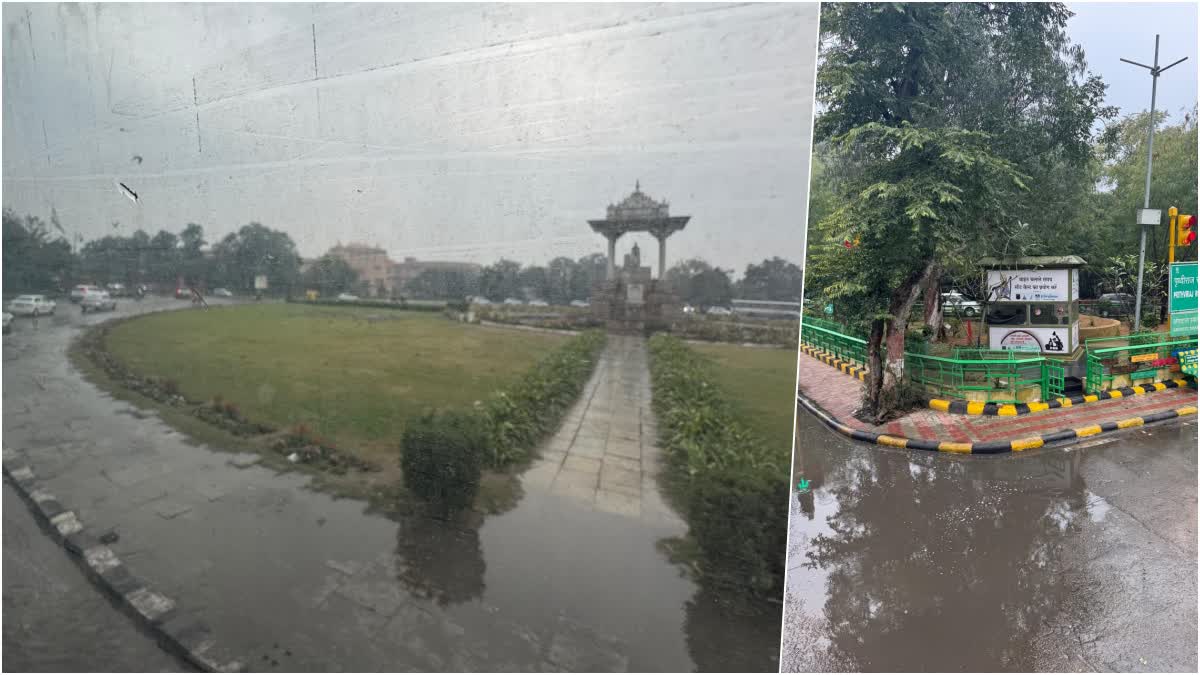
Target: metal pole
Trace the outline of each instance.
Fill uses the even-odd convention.
[[[1156,34],[1154,61],[1152,67],[1121,57],[1121,61],[1145,68],[1151,72],[1152,78],[1152,92],[1148,136],[1147,166],[1143,209],[1150,209],[1150,189],[1152,172],[1153,152],[1153,141],[1155,126],[1157,78],[1165,71],[1187,59],[1187,56],[1164,67],[1159,68],[1159,48],[1160,36]],[[1140,328],[1144,269],[1146,242],[1146,226],[1138,225],[1141,229],[1140,236],[1139,260],[1133,332],[1137,332]]]
[[[1155,125],[1156,99],[1156,89],[1158,74],[1159,41],[1160,37],[1156,33],[1156,40],[1153,67],[1151,71],[1152,77],[1152,92],[1149,123],[1148,140],[1147,170],[1146,175],[1143,208],[1148,209],[1150,205],[1150,192],[1153,156],[1153,141]],[[1139,332],[1141,327],[1141,320],[1143,281],[1146,244],[1146,225],[1140,225],[1140,235],[1139,258],[1137,286],[1135,300],[1135,314],[1132,332]]]

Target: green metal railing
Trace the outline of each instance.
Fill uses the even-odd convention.
[[[812,346],[826,351],[835,355],[840,359],[857,363],[865,368],[867,361],[867,342],[860,338],[843,334],[836,331],[813,324],[806,320],[801,330],[802,341]]]
[[[1141,342],[1148,335],[1156,335],[1161,337],[1162,341],[1152,343],[1128,344],[1096,349],[1095,345],[1107,341],[1112,341],[1120,338],[1099,338],[1087,341],[1086,386],[1088,393],[1095,393],[1112,388],[1113,381],[1118,376],[1157,370],[1152,364],[1153,360],[1142,362],[1133,361],[1134,357],[1151,354],[1158,354],[1158,358],[1169,358],[1172,351],[1196,347],[1197,337],[1172,339],[1164,333],[1156,334],[1140,334],[1140,339],[1134,341]],[[1150,379],[1151,374],[1144,377],[1131,379]],[[1130,336],[1121,336],[1121,339],[1129,340]]]
[[[931,356],[910,351],[905,353],[905,376],[912,383],[921,387],[932,396],[978,399],[981,392],[986,400],[999,403],[1014,403],[1029,399],[1021,391],[1037,385],[1045,398],[1048,388],[1043,366],[1044,358],[1039,355],[1025,356],[1018,352],[965,348],[955,350],[954,358]],[[867,344],[865,340],[822,326],[806,317],[802,330],[802,341],[811,346],[833,354],[839,358],[865,366],[867,361]]]
[[[1084,347],[1090,349],[1098,349],[1119,346],[1166,342],[1173,340],[1171,335],[1165,332],[1140,332],[1124,335],[1107,337],[1089,338],[1084,340]]]
[[[1022,395],[1023,390],[1037,386],[1044,399],[1048,390],[1043,367],[1044,357],[1038,356],[1023,357],[1016,352],[997,352],[989,350],[963,350],[970,358],[949,358],[905,353],[905,373],[910,382],[920,386],[928,393],[942,397],[979,400],[982,392],[983,400],[999,403],[1016,403],[1030,398]]]

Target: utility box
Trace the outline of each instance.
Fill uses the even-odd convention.
[[[1079,270],[1087,262],[1078,256],[1025,256],[1000,258],[983,258],[979,263],[984,270],[986,291],[984,319],[990,350],[1026,351],[1043,355],[1074,359],[1082,346],[1079,342]]]

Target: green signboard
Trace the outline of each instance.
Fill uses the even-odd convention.
[[[1174,312],[1170,314],[1170,336],[1184,336],[1197,335],[1197,310]]]
[[[1173,313],[1190,311],[1195,313],[1198,307],[1197,302],[1197,262],[1188,262],[1186,263],[1172,263],[1170,269],[1169,304],[1169,311]]]

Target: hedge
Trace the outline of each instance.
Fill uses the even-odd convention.
[[[538,443],[559,425],[567,409],[577,400],[593,370],[606,340],[602,331],[588,331],[572,338],[541,360],[511,387],[494,393],[471,409],[429,413],[417,419],[406,429],[401,442],[405,483],[417,496],[449,509],[460,509],[471,505],[485,464],[498,470],[527,459]]]
[[[442,312],[447,309],[456,309],[466,311],[466,302],[409,301],[405,300],[397,301],[362,299],[351,301],[342,301],[334,299],[319,299],[315,300],[288,298],[288,302],[296,304],[372,308],[414,311]]]
[[[732,591],[731,596],[747,595],[766,600],[777,600],[783,593],[789,498],[789,457],[763,440],[739,415],[738,409],[716,383],[712,362],[692,350],[676,337],[660,334],[649,339],[654,408],[659,421],[659,440],[674,478],[672,488],[678,496],[700,555],[699,566],[702,579],[712,586]]]

